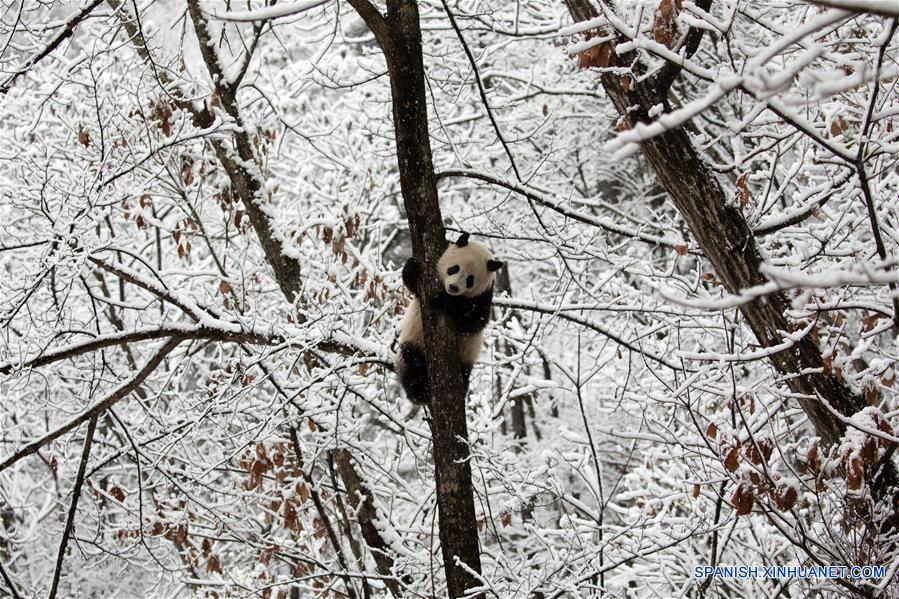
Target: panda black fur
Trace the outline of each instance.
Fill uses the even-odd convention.
[[[468,234],[462,234],[457,242],[449,246],[438,261],[438,274],[443,288],[430,304],[444,312],[459,340],[460,357],[466,382],[479,355],[483,341],[483,331],[489,320],[493,294],[494,275],[505,263],[494,259],[490,250],[480,243],[469,241]],[[428,403],[430,399],[427,365],[424,353],[420,303],[421,263],[414,258],[409,258],[403,269],[403,282],[415,298],[408,308],[399,328],[399,350],[396,357],[396,371],[408,398],[414,403]]]

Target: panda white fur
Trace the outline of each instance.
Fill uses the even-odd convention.
[[[505,263],[494,259],[490,250],[480,243],[469,241],[469,235],[463,233],[456,243],[450,245],[438,261],[438,275],[444,289],[429,303],[446,314],[454,331],[459,337],[460,358],[466,383],[481,350],[484,328],[489,320],[493,294],[494,275]],[[424,351],[420,301],[421,265],[417,259],[411,257],[403,268],[403,282],[415,298],[407,310],[399,328],[399,350],[396,356],[396,371],[408,398],[414,403],[428,403],[430,399],[427,366]]]

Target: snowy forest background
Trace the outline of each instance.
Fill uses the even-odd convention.
[[[2,0],[0,30],[0,596],[380,597],[492,596],[497,597],[888,597],[897,594],[897,322],[899,6],[889,0],[674,0],[493,2],[489,0],[307,0],[274,4],[210,0]],[[440,255],[443,223],[448,240],[467,230],[509,264],[497,282],[494,315],[466,397],[451,360],[440,362],[448,383],[429,415],[407,403],[390,369],[397,322],[409,301],[398,274],[408,255]],[[695,565],[885,565],[887,576],[872,580],[695,579]],[[439,340],[431,339],[430,356],[449,356]]]

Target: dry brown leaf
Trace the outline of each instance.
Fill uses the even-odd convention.
[[[739,175],[735,185],[736,189],[735,199],[741,210],[745,207],[750,197],[750,192],[746,180],[746,173]]]
[[[606,42],[578,53],[579,68],[604,68],[610,65],[613,46],[611,42]]]
[[[124,492],[121,488],[117,486],[113,486],[109,491],[109,495],[116,499],[120,503],[124,502],[126,496]]]
[[[855,456],[850,459],[847,471],[847,487],[851,490],[856,490],[860,489],[864,480],[864,466],[861,459]]]
[[[727,454],[724,461],[724,465],[726,469],[730,472],[736,471],[739,465],[739,447],[734,446],[730,449]]]
[[[783,484],[778,486],[774,493],[774,501],[780,511],[788,511],[794,506],[797,500],[797,492],[793,486]]]
[[[90,137],[88,133],[83,127],[79,126],[78,137],[79,143],[85,147],[89,147],[91,142]]]
[[[219,557],[213,554],[209,556],[206,565],[206,573],[216,573],[221,574],[223,573],[220,562]]]
[[[731,499],[731,503],[735,509],[737,516],[746,515],[751,513],[755,498],[753,490],[746,485],[740,484]]]
[[[661,0],[659,4],[655,19],[653,25],[653,36],[656,42],[664,45],[669,48],[673,47],[679,39],[679,31],[677,25],[676,19],[682,8],[682,0]]]

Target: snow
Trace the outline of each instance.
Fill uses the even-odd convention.
[[[85,440],[84,419],[100,412],[74,520],[80,547],[63,555],[58,596],[105,596],[111,579],[136,596],[385,595],[398,576],[405,596],[449,596],[440,535],[465,532],[478,542],[481,565],[472,583],[498,597],[696,595],[695,564],[830,564],[834,555],[873,555],[894,572],[899,566],[879,523],[896,501],[873,483],[875,466],[897,467],[899,337],[893,320],[899,275],[895,216],[899,41],[890,18],[861,11],[892,8],[881,2],[712,3],[707,12],[685,0],[671,24],[704,31],[698,50],[687,58],[683,42],[662,36],[658,1],[594,3],[600,18],[574,24],[565,3],[493,3],[485,10],[449,3],[488,97],[484,103],[469,61],[441,3],[420,2],[427,130],[440,210],[416,215],[431,188],[400,180],[390,79],[383,51],[353,4],[301,1],[201,2],[218,73],[209,73],[189,11],[173,1],[99,6],[56,49],[47,47],[82,6],[77,3],[19,2],[0,21],[0,84],[28,64],[0,100],[0,465],[2,567],[21,596],[47,596]],[[393,371],[397,324],[412,300],[399,275],[425,223],[431,244],[469,232],[509,264],[495,283],[492,312],[465,399],[448,406],[441,382],[429,407],[410,406]],[[641,142],[679,126],[689,144],[666,151],[694,153],[724,194],[671,200],[670,189],[697,176],[639,156]],[[716,581],[729,597],[835,595],[845,591],[836,580],[761,579]],[[439,498],[464,496],[470,485],[474,519],[442,531]],[[437,467],[449,411],[466,420],[450,445],[463,477],[449,479]],[[709,202],[722,203],[738,233],[719,240],[702,234]],[[611,42],[621,63],[613,69],[581,69],[575,54]],[[345,491],[353,474],[364,484],[371,509],[354,510]],[[888,257],[880,259],[864,192],[869,191]],[[602,87],[615,77],[632,91],[619,108]],[[679,67],[670,91],[653,89],[666,63]],[[629,131],[618,108],[650,117]],[[252,200],[264,218],[251,223],[243,199]],[[773,449],[763,464],[753,452],[754,441]],[[337,451],[349,453],[352,471],[342,470]],[[729,289],[723,281],[753,281],[746,289]],[[748,306],[768,311],[761,327]],[[249,176],[229,177],[231,160]],[[827,396],[808,395],[810,378]],[[170,338],[178,348],[159,356]]]
[[[733,90],[736,86],[731,83],[732,87],[722,87],[721,84],[716,85],[706,97],[690,103],[679,109],[661,116],[651,123],[637,123],[630,129],[619,135],[606,145],[606,150],[613,153],[613,159],[622,159],[638,150],[638,144],[661,134],[666,131],[682,125],[706,110]]]
[[[899,7],[894,0],[823,0],[821,4],[850,11],[867,12],[897,16],[899,16]]]
[[[801,331],[793,333],[781,332],[784,340],[781,344],[771,345],[763,349],[753,351],[740,354],[730,354],[714,352],[694,352],[679,350],[676,355],[686,360],[709,361],[725,363],[732,362],[747,362],[767,358],[790,349],[799,341],[810,333],[817,323],[811,320]]]
[[[213,12],[214,18],[226,21],[239,22],[248,22],[275,19],[302,13],[323,5],[328,3],[332,0],[302,0],[304,1],[280,3],[263,8],[245,11]]]

